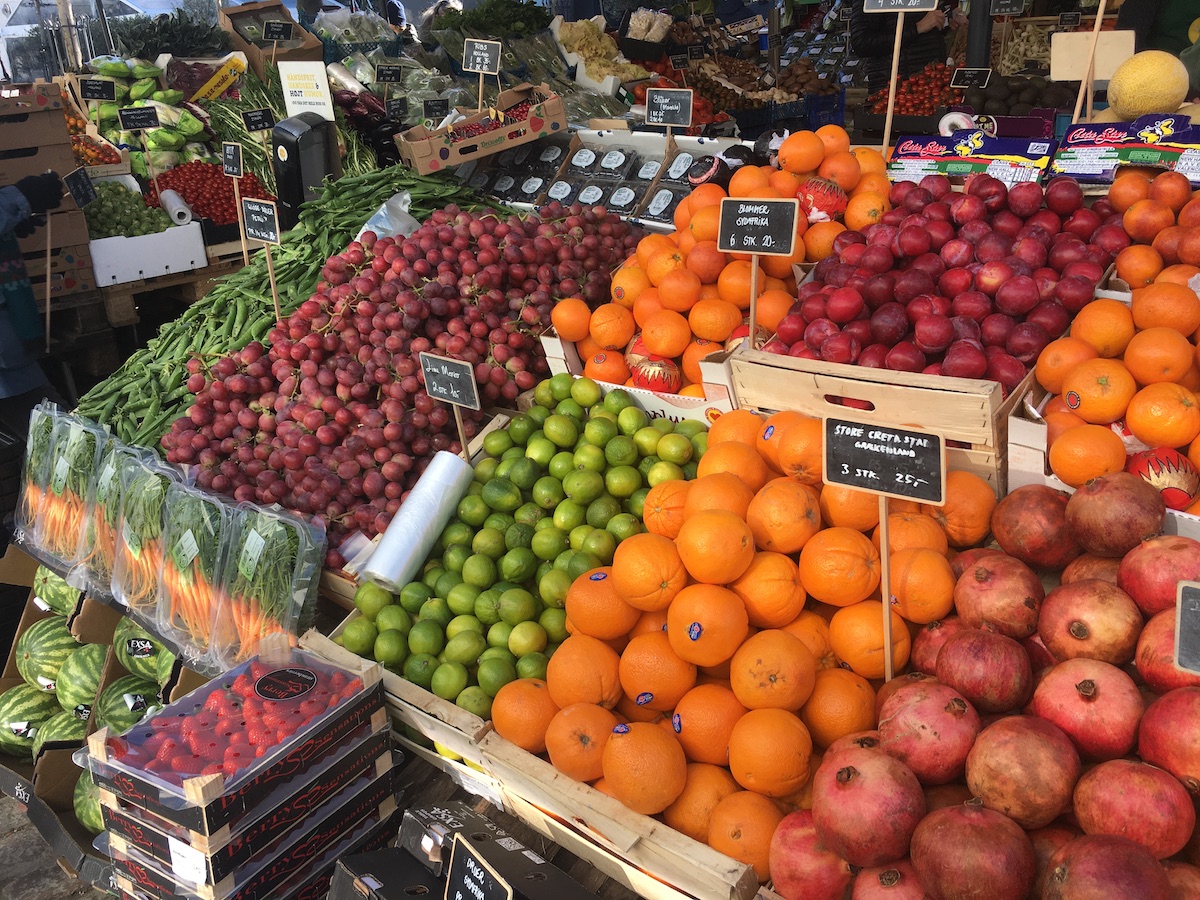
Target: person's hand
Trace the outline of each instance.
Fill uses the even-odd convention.
[[[13,232],[17,238],[23,238],[30,237],[37,228],[45,225],[45,217],[41,215],[34,215],[29,218],[24,220],[15,227]]]
[[[945,28],[946,22],[946,17],[943,11],[937,9],[928,13],[916,23],[916,31],[919,33],[925,33],[932,30]]]
[[[967,26],[968,22],[968,18],[959,8],[955,8],[950,18],[950,28],[957,30]]]
[[[34,214],[42,213],[50,209],[57,208],[61,203],[63,192],[63,186],[59,176],[55,173],[51,172],[35,176],[28,176],[18,181],[15,186],[27,199]]]

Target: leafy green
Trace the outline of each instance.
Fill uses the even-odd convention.
[[[228,35],[218,27],[194,19],[180,9],[169,15],[109,18],[109,26],[119,52],[130,57],[156,58],[161,52],[183,57],[207,57],[224,55],[230,47]]]
[[[483,0],[478,5],[467,11],[449,10],[440,17],[436,27],[440,29],[479,29],[491,34],[503,36],[528,34],[550,27],[551,15],[547,8],[529,0]]]

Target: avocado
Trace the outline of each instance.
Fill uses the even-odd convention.
[[[992,98],[985,101],[982,112],[988,115],[997,116],[1003,116],[1008,115],[1008,105],[1003,101]]]
[[[1008,111],[1008,115],[1013,116],[1025,116],[1030,114],[1032,107],[1029,103],[1019,102],[1009,106]]]
[[[1045,89],[1049,83],[1047,79],[1041,76],[1037,76],[1035,75],[1030,78],[1031,85],[1036,88],[1041,89]]]
[[[994,100],[1003,101],[1008,99],[1011,93],[1007,85],[1001,81],[997,81],[988,85],[984,92],[989,100]]]
[[[1041,92],[1033,88],[1027,88],[1019,94],[1017,99],[1020,103],[1032,106],[1038,103],[1041,98]]]
[[[983,90],[976,87],[973,87],[966,90],[964,97],[965,104],[975,110],[981,110],[987,98]]]

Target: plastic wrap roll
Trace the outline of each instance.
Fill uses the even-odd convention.
[[[160,201],[161,206],[175,225],[185,225],[190,223],[193,218],[192,211],[185,201],[176,191],[168,189],[161,192]]]
[[[361,572],[362,577],[394,593],[416,577],[439,536],[456,512],[458,504],[473,478],[473,470],[460,456],[446,451],[439,451],[403,503]]]

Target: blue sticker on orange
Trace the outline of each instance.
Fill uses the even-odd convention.
[[[703,632],[703,626],[697,622],[692,622],[687,629],[687,633],[690,640],[695,641],[699,640]]]
[[[638,694],[635,699],[635,703],[640,706],[645,705],[652,702],[654,695],[650,692],[643,692]]]
[[[595,581],[599,581],[604,580],[608,577],[607,573],[601,572],[596,572],[589,576],[589,580]]]
[[[674,713],[671,720],[673,731],[678,734],[682,731],[681,719],[678,713]]]

